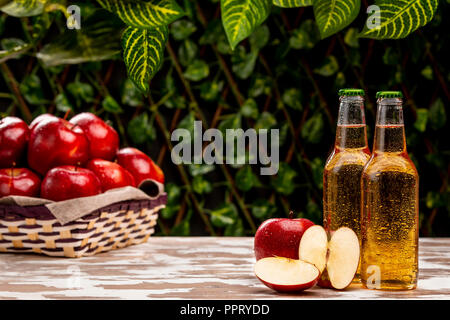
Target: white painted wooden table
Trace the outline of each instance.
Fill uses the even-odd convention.
[[[354,285],[344,291],[339,291],[316,287],[298,294],[282,294],[272,291],[261,284],[253,274],[254,257],[253,252],[253,238],[167,237],[153,237],[147,243],[79,259],[55,258],[31,254],[0,254],[0,299],[201,299],[385,299],[450,299],[450,238],[420,238],[419,255],[419,281],[417,290],[396,292],[369,290]]]

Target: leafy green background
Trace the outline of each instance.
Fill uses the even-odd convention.
[[[145,97],[127,77],[127,70],[121,57],[120,34],[117,30],[125,27],[120,20],[90,1],[75,1],[82,9],[82,30],[76,33],[67,29],[65,16],[58,10],[39,16],[18,19],[0,14],[0,51],[31,45],[31,50],[18,50],[14,58],[0,64],[0,116],[17,115],[28,121],[39,114],[49,112],[62,116],[70,110],[74,112],[91,111],[109,121],[120,132],[122,145],[133,145],[147,152],[165,171],[169,201],[159,220],[158,235],[252,235],[262,221],[271,217],[286,217],[291,209],[296,216],[308,218],[319,224],[322,219],[322,169],[333,143],[338,105],[337,90],[344,87],[361,87],[367,92],[366,113],[371,145],[376,106],[375,93],[380,90],[401,90],[405,96],[405,116],[408,150],[420,173],[420,232],[422,236],[450,236],[450,187],[448,183],[450,167],[449,114],[448,106],[450,101],[449,22],[444,18],[450,14],[450,1],[441,1],[435,17],[429,24],[401,40],[377,40],[356,38],[367,18],[363,12],[347,28],[322,40],[311,7],[286,9],[274,7],[268,19],[232,51],[222,25],[220,3],[212,0],[179,1],[186,13],[184,17],[170,24],[168,41],[160,70],[150,82],[149,96]],[[191,128],[194,120],[202,120],[205,128],[279,128],[281,133],[280,170],[277,176],[260,176],[257,166],[243,166],[173,165],[170,155],[170,132],[176,128]],[[362,0],[361,8],[366,8],[368,3]],[[74,61],[81,64],[65,64]]]

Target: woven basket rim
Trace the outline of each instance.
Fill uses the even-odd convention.
[[[0,220],[7,218],[8,221],[17,221],[29,218],[33,218],[43,220],[52,220],[56,218],[44,204],[33,206],[22,206],[15,204],[0,204]],[[67,224],[75,223],[80,220],[91,218],[98,215],[103,212],[112,212],[122,210],[138,210],[143,208],[152,209],[167,203],[167,193],[164,192],[158,195],[158,197],[154,199],[140,199],[115,202],[94,211],[88,212],[79,219]]]

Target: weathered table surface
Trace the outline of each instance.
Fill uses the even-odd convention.
[[[419,281],[417,290],[394,292],[363,289],[358,285],[353,285],[344,291],[339,291],[316,287],[298,294],[280,294],[269,289],[259,282],[253,273],[254,258],[253,251],[253,238],[167,237],[153,237],[147,243],[79,259],[55,258],[31,254],[0,254],[0,299],[185,299],[362,299],[450,299],[450,238],[420,238],[419,255]]]

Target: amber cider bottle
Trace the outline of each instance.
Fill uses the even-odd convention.
[[[392,290],[406,290],[416,288],[418,273],[418,193],[419,179],[417,171],[407,153],[402,105],[402,92],[391,91],[377,92],[377,113],[373,153],[363,172],[361,181],[362,195],[361,204],[362,208],[361,231],[361,279],[363,286],[371,289]]]
[[[360,240],[361,202],[361,186],[360,182],[363,169],[370,157],[370,151],[368,146],[365,117],[364,100],[364,91],[359,89],[343,89],[339,90],[340,102],[336,132],[335,145],[326,162],[323,175],[323,202],[324,206],[323,219],[324,226],[327,231],[329,238],[339,228],[344,226],[352,229]],[[353,281],[355,283],[359,282],[359,269]]]

